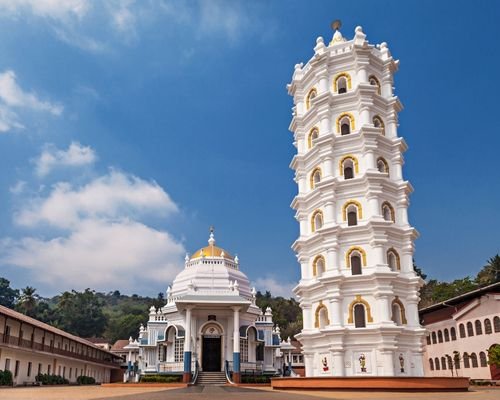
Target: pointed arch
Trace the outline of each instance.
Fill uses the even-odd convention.
[[[399,306],[400,318],[401,323],[404,325],[406,325],[407,324],[406,313],[404,305],[401,301],[398,296],[395,296],[395,297],[392,302],[393,307],[395,305]],[[392,308],[393,312],[392,320],[395,321],[394,308],[393,310]]]
[[[346,84],[345,88],[349,91],[352,87],[352,80],[350,75],[346,72],[340,72],[334,77],[333,84],[333,88],[335,93],[342,93],[344,92],[339,92],[339,82],[341,78],[344,78]]]
[[[317,89],[313,87],[308,93],[306,97],[306,110],[309,110],[311,106],[311,102],[317,95]]]
[[[314,258],[312,265],[313,272],[313,276],[318,276],[325,272],[326,266],[325,258],[321,255],[319,255]],[[322,270],[321,272],[320,274],[320,270]]]
[[[381,95],[381,87],[379,79],[373,75],[370,75],[368,79],[369,84],[377,87],[377,94],[380,95]]]
[[[395,222],[395,211],[391,204],[387,201],[384,201],[381,206],[382,215],[384,219],[384,220],[389,221]]]
[[[361,255],[362,263],[363,266],[366,266],[366,253],[361,247],[357,246],[351,246],[346,253],[346,264],[347,268],[351,267],[350,259],[351,255],[355,252],[357,252]]]
[[[324,219],[323,218],[323,214],[321,210],[315,210],[312,215],[311,220],[311,231],[314,232],[322,227]]]
[[[308,137],[308,149],[310,149],[312,148],[314,144],[314,140],[318,138],[319,136],[319,130],[317,127],[313,127],[309,132]]]
[[[400,257],[398,253],[395,249],[391,247],[392,248],[388,249],[386,254],[387,256],[387,262],[391,270],[401,270],[401,264]]]
[[[321,328],[321,316],[324,316],[324,318],[325,326],[330,324],[329,318],[328,311],[327,307],[323,304],[322,300],[320,300],[315,312],[315,325],[314,323],[315,328]],[[321,315],[321,313],[325,313],[323,314]]]
[[[354,155],[350,154],[348,154],[340,159],[339,164],[339,175],[345,177],[345,167],[344,163],[348,161],[352,163],[353,170],[355,174],[359,174],[359,164],[358,160]]]
[[[338,116],[336,121],[337,133],[341,134],[342,132],[341,127],[342,123],[346,118],[349,121],[350,133],[355,130],[355,120],[353,114],[348,112],[344,112],[346,113],[343,113]]]
[[[361,295],[356,295],[354,300],[350,303],[349,308],[348,324],[352,324],[354,321],[354,306],[358,304],[361,304],[365,306],[366,314],[367,318],[367,322],[371,323],[373,322],[373,318],[371,313],[371,309],[370,305],[366,300],[362,299]]]
[[[381,128],[382,132],[381,132],[384,137],[385,135],[385,124],[383,120],[379,115],[375,115],[372,119],[373,125],[377,128]]]
[[[347,216],[348,208],[351,206],[355,206],[357,209],[358,214],[358,218],[361,219],[363,218],[363,214],[362,207],[361,203],[355,200],[349,200],[343,205],[342,210],[343,222],[347,221]]]
[[[382,157],[378,157],[380,158],[377,158],[377,168],[379,172],[389,174],[389,165],[386,160]]]
[[[310,178],[310,189],[315,189],[316,185],[321,182],[322,176],[322,172],[320,167],[315,167],[311,173]]]

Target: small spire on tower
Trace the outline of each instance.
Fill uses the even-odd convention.
[[[342,35],[339,29],[341,28],[342,24],[340,20],[334,20],[331,25],[331,27],[334,31],[334,34],[332,39],[329,45],[332,45],[339,42],[344,42],[345,40]]]
[[[214,227],[212,225],[210,228],[210,234],[208,242],[210,246],[213,246],[215,243],[214,231]]]

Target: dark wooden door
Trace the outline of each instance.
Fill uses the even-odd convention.
[[[211,337],[203,337],[203,342],[202,367],[203,371],[221,371],[221,338],[219,337],[215,338]]]

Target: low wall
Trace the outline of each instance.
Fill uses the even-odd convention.
[[[273,389],[285,390],[289,389],[298,390],[352,390],[409,391],[467,391],[469,387],[469,379],[465,377],[448,378],[446,377],[313,377],[305,378],[300,377],[296,378],[272,378],[271,385]]]

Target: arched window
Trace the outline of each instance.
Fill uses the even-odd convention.
[[[312,104],[311,103],[313,99],[317,96],[317,90],[314,88],[312,88],[309,92],[306,98],[306,110],[309,110]]]
[[[470,356],[472,367],[473,368],[478,368],[478,361],[476,353],[472,353]]]
[[[429,358],[429,362],[430,370],[433,371],[434,369],[434,363],[432,358]]]
[[[443,335],[441,330],[438,330],[438,342],[441,343],[443,342]]]
[[[347,155],[342,158],[339,163],[339,174],[343,176],[345,180],[354,178],[355,174],[359,173],[358,161],[355,157],[351,155]]]
[[[436,332],[432,332],[432,343],[435,344],[437,343],[437,339]]]
[[[323,256],[320,255],[316,257],[313,262],[313,275],[316,276],[321,276],[325,271],[325,260]]]
[[[482,333],[482,325],[480,320],[476,320],[475,323],[476,336],[477,335],[482,335],[483,331]]]
[[[450,340],[449,332],[447,328],[445,328],[444,331],[444,338],[445,342],[449,342]]]
[[[315,313],[315,327],[321,329],[325,327],[330,324],[327,307],[320,301]]]
[[[334,79],[334,92],[338,93],[339,94],[346,93],[348,89],[351,89],[352,81],[351,82],[351,77],[348,73],[344,72],[340,72],[342,73],[337,74],[335,78]]]
[[[400,270],[401,266],[400,265],[400,259],[399,255],[395,249],[393,248],[392,248],[387,251],[387,262],[389,267],[392,271],[396,271]]]
[[[381,88],[379,80],[373,75],[371,75],[368,79],[370,85],[378,87],[377,88],[377,94],[381,95]]]
[[[443,357],[441,357],[441,362],[442,370],[446,370],[446,359],[443,355]]]
[[[377,168],[379,172],[384,173],[389,173],[389,167],[387,162],[384,158],[380,157],[377,160]]]
[[[355,200],[350,200],[344,204],[342,210],[343,220],[348,222],[348,226],[358,225],[358,219],[362,219],[362,204]]]
[[[405,313],[405,309],[403,304],[399,299],[397,295],[394,300],[392,302],[392,320],[395,324],[399,326],[407,324],[406,316]],[[430,342],[430,337],[428,337],[428,342]]]
[[[457,339],[456,332],[456,330],[453,326],[450,330],[451,340],[454,341]]]
[[[353,115],[350,113],[343,113],[338,117],[336,122],[337,128],[337,132],[341,134],[341,135],[345,135],[349,134],[353,131],[355,130],[355,123]]]
[[[460,338],[465,338],[466,336],[465,327],[463,323],[461,323],[460,325],[459,323],[459,328]]]
[[[310,149],[313,147],[314,143],[314,142],[319,136],[319,131],[317,127],[315,127],[311,129],[308,136],[308,148]]]
[[[373,119],[373,124],[376,128],[380,128],[381,130],[382,135],[385,136],[385,125],[382,119],[378,116],[374,116]]]
[[[351,247],[346,254],[346,264],[348,268],[351,268],[351,275],[357,275],[362,274],[362,266],[366,266],[366,254],[362,248],[358,247]]]
[[[373,318],[371,313],[371,309],[370,305],[366,300],[362,299],[361,295],[356,295],[354,300],[350,303],[349,308],[349,315],[347,323],[350,324],[355,324],[355,327],[365,327],[367,322],[372,324]],[[361,322],[360,318],[357,313],[362,313],[362,318],[363,326],[358,326],[358,322]],[[355,308],[359,305],[362,308]]]
[[[312,232],[314,232],[322,228],[323,224],[323,215],[321,211],[322,210],[316,210],[313,214],[311,220],[311,226]]]
[[[315,168],[312,172],[310,176],[310,188],[313,189],[315,188],[317,184],[321,182],[322,175],[321,170],[320,168]]]
[[[474,332],[472,322],[467,322],[467,334],[469,337],[474,336]]]
[[[496,332],[500,332],[500,317],[496,316],[495,316],[493,320],[494,330]]]
[[[384,202],[382,205],[381,209],[382,211],[382,215],[385,221],[390,221],[395,222],[395,213],[394,209],[389,202]]]
[[[456,351],[454,351],[454,361],[455,369],[457,370],[461,368],[460,359],[460,354]]]
[[[446,355],[448,363],[448,369],[452,370],[453,368],[453,364],[452,359],[450,355]]]
[[[463,362],[464,368],[470,368],[470,359],[468,353],[465,352],[463,356]]]
[[[484,322],[485,330],[485,334],[492,334],[492,327],[490,319],[486,318]]]
[[[487,361],[486,353],[485,352],[481,352],[479,353],[480,365],[482,367],[486,367],[488,366]]]
[[[439,358],[435,357],[435,368],[436,370],[440,370],[440,363]]]
[[[362,328],[366,327],[365,308],[363,304],[356,304],[354,307],[354,316],[355,328]]]
[[[426,337],[426,341],[427,345],[431,345],[431,339],[430,335],[427,335]]]

